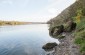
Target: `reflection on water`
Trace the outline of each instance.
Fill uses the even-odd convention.
[[[46,25],[40,24],[42,25],[27,25],[13,26],[4,26],[0,27],[0,55],[45,55],[46,53],[42,48],[43,45],[49,42],[55,42],[59,43],[58,40],[50,37],[49,34],[47,25]]]

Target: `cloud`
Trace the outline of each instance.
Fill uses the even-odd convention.
[[[48,12],[52,14],[54,14],[58,11],[54,8],[50,8],[49,10],[48,8]]]
[[[57,0],[48,0],[48,2],[55,2],[59,0]]]
[[[20,5],[23,7],[27,6],[27,4],[28,4],[30,0],[21,0],[23,1]]]
[[[5,1],[7,0],[3,1],[0,3],[5,4],[10,4],[10,5],[14,3],[11,1]]]

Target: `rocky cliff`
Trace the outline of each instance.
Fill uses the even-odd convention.
[[[53,24],[51,25],[55,25],[58,24],[56,25],[60,24],[59,25],[66,22],[66,19],[68,19],[76,16],[77,10],[84,8],[85,8],[85,0],[77,0],[76,2],[61,12],[59,15],[48,21],[48,23]]]
[[[49,21],[48,22],[50,25],[49,31],[51,35],[52,34],[51,36],[55,37],[53,38],[58,38],[60,42],[60,43],[56,48],[55,55],[85,55],[85,34],[84,36],[85,30],[85,24],[84,26],[85,22],[85,11],[84,13],[85,9],[85,0],[77,0],[76,2],[67,8],[63,11],[57,16]],[[65,31],[61,32],[62,33],[57,32],[62,30],[58,30],[61,29],[57,26],[63,25],[64,26],[64,31],[65,29],[68,30],[66,29],[70,30],[68,29],[72,27],[73,26],[69,24],[72,24],[72,22],[77,24],[76,29],[72,31],[68,32],[68,31],[63,32]],[[80,19],[81,22],[78,23],[74,21],[77,21],[73,19]],[[64,38],[60,37],[60,35],[64,35],[65,37]],[[59,38],[58,35],[56,37],[56,33],[57,35],[59,33]],[[65,27],[66,25],[68,27],[66,28]],[[78,44],[73,43],[75,42]],[[79,18],[74,18],[77,17]],[[70,23],[69,21],[70,19]]]

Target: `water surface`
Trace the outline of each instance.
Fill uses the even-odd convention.
[[[48,26],[44,24],[37,24],[35,25],[21,25],[17,26],[19,25],[13,26],[1,26],[0,29],[0,55],[45,55],[46,52],[42,49],[42,46],[47,43],[50,42],[57,42],[58,44],[58,40],[50,37],[49,35]]]

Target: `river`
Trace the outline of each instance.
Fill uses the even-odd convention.
[[[0,55],[45,55],[46,52],[42,49],[42,46],[47,43],[50,42],[55,42],[59,43],[58,40],[53,38],[49,36],[48,25],[46,24],[32,24],[28,25],[23,25],[9,26],[0,26]]]

